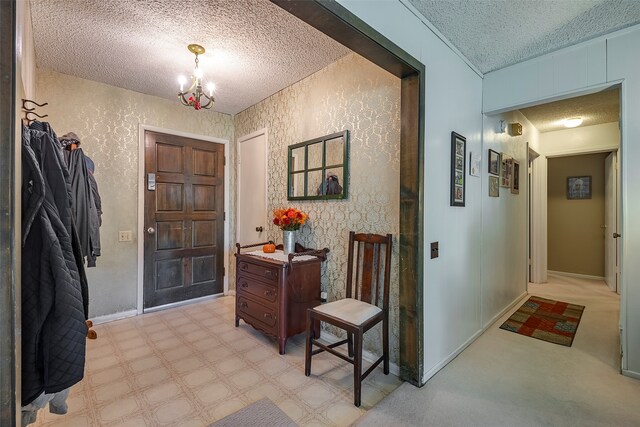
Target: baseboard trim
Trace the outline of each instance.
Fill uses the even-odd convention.
[[[336,342],[340,340],[338,337],[324,330],[321,330],[321,339],[331,342]],[[363,356],[362,354],[364,360],[370,363],[374,363],[381,356],[377,356],[367,350],[363,350]],[[400,373],[399,366],[391,362],[390,361],[389,367],[390,373],[398,377],[399,377]]]
[[[504,309],[490,320],[483,328],[478,331],[447,357],[435,365],[424,374],[422,383],[424,384],[438,372],[442,369],[454,359],[471,344],[492,326],[497,321],[511,310],[515,306],[523,300],[529,293],[525,292],[519,296]]]
[[[235,296],[236,294],[236,290],[228,290],[226,294],[224,295],[227,296]]]
[[[640,380],[640,373],[623,369],[622,371],[622,375],[639,380]]]
[[[129,310],[115,313],[96,317],[91,319],[94,325],[102,324],[127,318],[137,316],[137,309],[133,309]]]
[[[604,277],[589,275],[574,273],[568,272],[554,271],[548,270],[547,273],[553,275],[569,277],[592,280],[604,281],[605,279]]]
[[[221,292],[220,294],[210,295],[177,302],[163,305],[144,309],[144,313],[150,313],[163,310],[202,302],[219,298],[225,296]]]

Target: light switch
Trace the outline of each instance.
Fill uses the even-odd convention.
[[[132,231],[130,230],[126,230],[128,231],[119,231],[118,237],[118,241],[121,242],[128,242],[132,241]]]

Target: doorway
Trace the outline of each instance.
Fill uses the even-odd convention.
[[[243,245],[258,242],[264,241],[266,232],[267,210],[267,137],[266,128],[238,139],[238,159],[237,232],[236,241]]]
[[[223,292],[224,256],[224,145],[150,131],[145,131],[145,171],[146,179],[144,211],[145,218],[144,231],[144,310],[152,309]]]

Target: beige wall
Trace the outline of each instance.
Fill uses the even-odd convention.
[[[535,148],[539,154],[550,156],[557,155],[582,154],[592,152],[599,152],[618,148],[620,144],[620,135],[619,122],[615,122],[589,126],[582,126],[570,129],[565,129],[557,131],[540,133],[540,137],[539,146]]]
[[[38,70],[36,88],[39,100],[49,102],[45,111],[50,115],[47,119],[59,136],[72,130],[80,137],[83,150],[95,161],[96,167],[95,175],[102,199],[103,223],[101,230],[102,256],[98,258],[97,267],[87,269],[90,288],[90,316],[95,317],[135,309],[137,300],[137,213],[139,125],[144,124],[233,141],[233,124],[231,116],[210,111],[197,111],[183,107],[176,102],[46,70]],[[133,242],[117,242],[118,230],[133,230]]]
[[[548,270],[604,277],[604,231],[601,227],[604,223],[604,162],[608,153],[593,154],[552,158],[548,159]],[[592,199],[567,200],[567,176],[592,175]]]
[[[391,335],[392,361],[397,361],[398,349],[398,249],[400,108],[400,80],[355,54],[350,54],[307,78],[281,91],[240,113],[234,119],[236,137],[241,137],[262,128],[268,129],[268,210],[291,206],[298,208],[309,214],[310,220],[299,235],[298,241],[306,246],[317,248],[328,247],[331,252],[323,268],[322,289],[327,292],[330,301],[344,296],[348,234],[349,230],[393,234],[395,247],[393,256],[391,294]],[[350,130],[350,175],[348,200],[335,201],[287,202],[287,146],[339,131]],[[364,347],[377,350],[381,348],[377,332],[372,332]],[[267,238],[282,242],[281,231],[271,224],[267,231]]]

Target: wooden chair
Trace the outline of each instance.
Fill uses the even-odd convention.
[[[311,360],[313,355],[326,351],[354,365],[354,405],[361,406],[361,383],[382,361],[385,375],[389,373],[389,355],[388,312],[392,238],[391,234],[384,235],[368,234],[357,234],[351,230],[349,238],[346,292],[346,298],[318,306],[307,310],[307,319],[305,361],[305,375],[309,376],[311,372]],[[383,325],[383,355],[362,375],[363,334],[381,321]],[[347,339],[327,345],[318,341],[314,333],[314,327],[319,321],[323,321],[347,331]],[[347,343],[348,356],[333,349]],[[313,351],[313,345],[320,347]],[[378,306],[382,297],[382,307]]]

